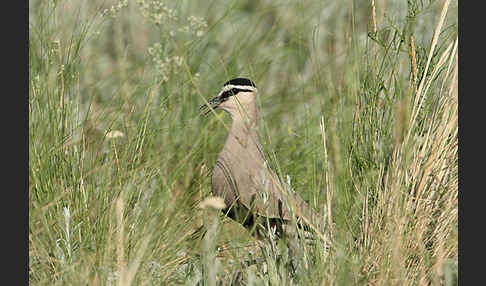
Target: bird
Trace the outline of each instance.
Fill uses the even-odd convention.
[[[222,211],[229,217],[253,232],[259,239],[268,234],[269,229],[279,238],[283,236],[297,235],[297,228],[305,227],[308,231],[309,226],[320,234],[316,226],[322,217],[316,212],[285,182],[280,180],[276,173],[268,167],[257,132],[260,115],[257,104],[258,91],[254,82],[250,79],[239,77],[226,82],[219,93],[200,107],[201,115],[216,114],[215,109],[221,109],[230,115],[232,121],[226,141],[216,160],[211,178],[211,191],[214,196],[223,198],[225,206]]]

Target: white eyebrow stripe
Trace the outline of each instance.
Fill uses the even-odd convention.
[[[237,89],[250,90],[254,92],[257,92],[257,88],[253,87],[254,86],[244,85],[232,85],[230,84],[223,87],[223,88],[218,95],[219,96],[220,96],[225,92],[233,89]]]

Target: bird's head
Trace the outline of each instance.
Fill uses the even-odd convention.
[[[200,107],[200,110],[205,110],[205,115],[211,112],[211,109],[215,109],[220,108],[231,114],[232,116],[242,112],[247,112],[254,109],[256,105],[256,99],[257,89],[255,83],[246,78],[235,78],[226,82],[217,96],[208,101],[209,105],[205,104]]]

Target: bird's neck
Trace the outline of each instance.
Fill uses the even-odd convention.
[[[240,111],[231,113],[232,123],[230,131],[228,137],[226,147],[232,146],[232,148],[236,148],[243,151],[252,152],[256,152],[261,153],[261,148],[257,132],[259,115],[255,105],[255,108],[248,109],[245,111]]]

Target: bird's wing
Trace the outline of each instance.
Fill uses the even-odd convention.
[[[317,223],[321,216],[316,212],[296,193],[285,183],[281,183],[276,174],[270,168],[262,167],[253,161],[254,166],[250,165],[240,166],[238,172],[231,172],[237,166],[232,162],[221,157],[217,161],[213,173],[212,182],[213,194],[224,198],[225,203],[227,207],[233,207],[237,204],[243,206],[246,210],[257,214],[260,216],[285,220],[291,220],[293,214],[297,218],[303,217],[308,222]]]
[[[245,190],[238,190],[239,202],[249,209],[261,216],[272,218],[277,218],[285,220],[292,220],[292,213],[298,218],[303,217],[309,222],[317,222],[318,216],[306,202],[285,183],[281,183],[276,174],[269,169],[265,168],[261,174],[249,174],[249,179],[245,185],[249,188]]]

